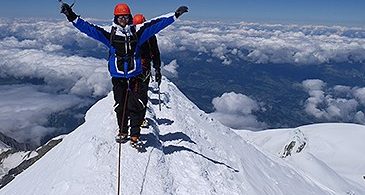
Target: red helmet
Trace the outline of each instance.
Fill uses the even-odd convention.
[[[136,14],[133,18],[133,23],[134,25],[141,24],[146,21],[146,20],[143,14]]]
[[[124,3],[119,3],[121,4],[117,4],[114,9],[114,15],[127,15],[131,14],[131,13],[130,9],[128,5]]]

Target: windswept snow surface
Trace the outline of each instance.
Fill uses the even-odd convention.
[[[126,143],[122,147],[121,191],[123,195],[138,194],[156,195],[173,194],[194,194],[261,195],[316,194],[320,195],[331,194],[345,194],[349,192],[360,195],[365,193],[345,181],[341,183],[342,188],[333,189],[320,181],[311,179],[307,174],[295,169],[283,159],[262,152],[229,129],[211,118],[207,114],[200,110],[179,91],[174,84],[164,79],[161,86],[162,112],[158,108],[158,93],[151,88],[150,95],[150,101],[147,117],[150,125],[148,129],[142,129],[142,139],[145,143],[146,151],[140,154]],[[87,113],[85,123],[73,132],[66,136],[63,141],[28,169],[1,190],[0,194],[13,195],[25,194],[38,195],[65,194],[69,195],[90,194],[116,194],[117,186],[117,172],[118,146],[114,139],[117,127],[113,105],[112,92],[107,97],[94,105]],[[326,172],[328,169],[320,170]]]
[[[296,143],[290,156],[284,159],[298,170],[306,174],[314,180],[319,181],[333,191],[339,191],[347,189],[347,194],[353,194],[352,190],[347,187],[351,185],[359,187],[361,194],[365,194],[365,158],[364,154],[365,143],[363,139],[365,136],[365,126],[356,124],[334,123],[326,123],[322,124],[309,125],[291,129],[277,129],[258,132],[246,131],[235,131],[245,139],[263,149],[277,156],[281,156],[284,150],[284,146],[295,140]],[[306,142],[305,146],[300,153],[296,153],[299,144]]]

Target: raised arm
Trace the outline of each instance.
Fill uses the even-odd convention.
[[[98,26],[91,24],[86,21],[85,21],[79,17],[74,21],[73,20],[73,25],[82,32],[91,37],[103,43],[108,47],[110,47],[111,46],[110,41],[110,33]]]
[[[110,47],[111,46],[110,41],[110,33],[106,31],[102,28],[98,26],[91,24],[86,21],[82,19],[77,15],[75,13],[69,5],[65,3],[63,3],[61,7],[61,13],[65,14],[65,15],[70,23],[71,21],[73,25],[82,32],[91,37],[103,43],[108,47]]]
[[[141,46],[144,43],[150,38],[157,33],[171,24],[179,17],[183,14],[183,13],[188,12],[188,8],[185,6],[181,6],[173,13],[171,13],[164,15],[158,17],[145,22],[140,25],[137,25],[137,34],[139,38],[137,45],[137,47]]]

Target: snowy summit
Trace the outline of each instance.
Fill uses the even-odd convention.
[[[326,151],[331,151],[332,142],[324,140],[322,132],[330,134],[325,124],[317,131],[307,131],[312,137],[304,148],[300,158],[296,152],[284,159],[278,154],[293,134],[289,133],[294,131],[274,131],[279,141],[269,142],[275,136],[271,133],[262,132],[260,136],[242,131],[240,136],[230,129],[224,126],[199,109],[182,94],[173,83],[164,78],[161,85],[162,111],[159,111],[158,100],[158,94],[151,88],[148,94],[150,98],[147,117],[150,127],[142,129],[142,140],[145,144],[146,152],[139,153],[127,143],[122,145],[121,173],[121,194],[146,194],[153,195],[176,194],[217,194],[238,195],[247,194],[251,195],[306,194],[349,194],[358,195],[365,194],[364,182],[352,180],[352,175],[343,175],[356,167],[350,167],[356,160],[357,170],[363,170],[364,160],[357,152],[348,153],[346,158],[357,157],[354,161],[349,159],[336,164],[335,160],[341,157],[336,153],[324,155]],[[64,138],[64,140],[33,165],[0,190],[0,194],[13,195],[25,194],[38,195],[66,194],[70,195],[89,194],[116,194],[117,186],[118,145],[114,139],[117,129],[115,114],[112,108],[114,101],[111,93],[108,96],[97,103],[88,111],[85,123]],[[339,143],[345,149],[351,150],[347,145],[360,139],[359,137],[350,137],[356,140],[349,140]],[[356,125],[359,130],[357,135],[363,135],[365,127]],[[319,158],[330,159],[334,158],[326,165]],[[335,136],[329,136],[328,139],[341,139]],[[338,153],[347,152],[339,147]],[[319,147],[316,143],[324,143],[324,147]],[[342,126],[350,130],[352,125]],[[365,147],[360,143],[356,147]],[[354,147],[352,151],[360,151]]]

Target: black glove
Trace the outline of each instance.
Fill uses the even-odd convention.
[[[179,18],[183,13],[188,12],[188,7],[184,6],[180,6],[175,12],[176,19],[177,18]]]
[[[162,76],[160,70],[155,70],[155,79],[158,84],[159,87],[161,83],[161,80]]]
[[[69,22],[71,22],[75,20],[78,16],[74,13],[71,7],[72,6],[67,5],[69,4],[63,3],[61,6],[61,13],[65,14]]]

